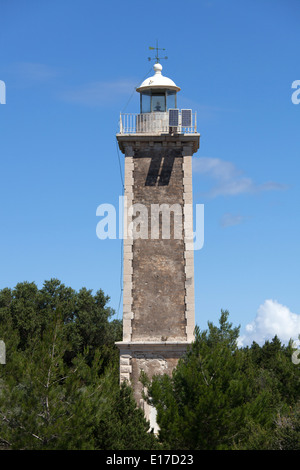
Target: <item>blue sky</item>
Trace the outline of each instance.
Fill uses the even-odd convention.
[[[221,309],[228,309],[233,325],[240,325],[244,344],[253,339],[260,341],[277,333],[285,340],[300,334],[299,259],[299,212],[300,106],[292,103],[292,82],[300,79],[298,46],[300,41],[300,5],[298,0],[202,0],[137,2],[82,0],[0,0],[0,79],[6,83],[6,105],[0,105],[0,143],[1,175],[0,288],[15,286],[20,281],[34,281],[41,287],[45,280],[55,277],[77,290],[84,286],[95,291],[101,288],[111,297],[110,305],[118,311],[120,294],[121,240],[99,240],[96,235],[96,209],[102,202],[117,205],[122,189],[115,135],[117,131],[120,111],[138,112],[140,98],[133,88],[152,73],[148,47],[159,41],[160,46],[166,48],[167,61],[163,61],[163,74],[173,79],[181,88],[178,98],[179,107],[190,107],[196,112],[201,141],[200,148],[194,158],[194,202],[205,205],[205,241],[203,249],[195,252],[196,323],[206,329],[208,320],[217,323]],[[124,159],[120,154],[122,171]]]

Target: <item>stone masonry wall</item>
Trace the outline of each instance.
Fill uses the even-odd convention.
[[[183,216],[183,156],[179,149],[148,148],[137,151],[133,158],[133,185],[132,189],[133,203],[140,203],[146,206],[148,210],[148,239],[137,238],[133,240],[132,275],[132,341],[183,341],[187,340],[186,331],[185,304],[185,268],[183,224],[180,239],[174,239],[174,223],[172,211],[170,221],[170,239],[162,239],[161,224],[158,239],[151,239],[151,204],[169,204],[167,205],[179,204]]]

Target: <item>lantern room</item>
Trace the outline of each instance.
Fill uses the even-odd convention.
[[[140,93],[140,114],[159,112],[166,112],[170,109],[177,108],[177,93],[181,89],[170,79],[162,75],[162,66],[159,62],[155,63],[153,68],[155,73],[152,77],[146,79],[136,90],[136,91]]]

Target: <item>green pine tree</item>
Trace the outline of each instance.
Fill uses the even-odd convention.
[[[155,377],[150,384],[144,377],[143,381],[148,390],[148,395],[157,410],[157,418],[160,429],[159,438],[168,449],[204,450],[218,450],[235,448],[237,442],[247,440],[251,431],[249,426],[251,422],[263,428],[271,426],[274,415],[274,408],[279,394],[272,394],[271,383],[263,386],[257,376],[257,369],[245,352],[237,347],[239,328],[233,328],[228,321],[228,312],[222,310],[218,328],[209,322],[207,331],[200,332],[198,327],[195,332],[195,340],[185,357],[180,360],[171,378],[166,375]],[[268,381],[269,377],[263,378]]]

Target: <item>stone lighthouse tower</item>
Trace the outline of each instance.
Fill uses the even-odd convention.
[[[142,384],[138,381],[142,370],[151,378],[154,374],[170,374],[194,337],[194,256],[192,238],[193,225],[192,206],[192,155],[198,150],[200,137],[196,129],[196,115],[189,109],[178,109],[177,104],[177,93],[181,90],[173,81],[162,74],[162,67],[157,58],[154,68],[154,75],[144,81],[136,90],[140,95],[140,112],[136,114],[122,114],[120,118],[120,131],[117,135],[118,144],[125,157],[125,167],[124,198],[125,204],[124,233],[123,292],[123,341],[117,343],[120,353],[120,381],[127,380],[132,384],[136,401],[144,410],[146,418],[153,421],[153,410],[142,400]]]

